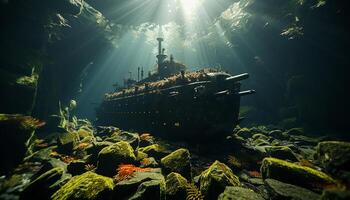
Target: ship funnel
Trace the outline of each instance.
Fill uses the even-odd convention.
[[[158,42],[158,55],[162,55],[162,42],[165,40],[162,38],[157,38]]]

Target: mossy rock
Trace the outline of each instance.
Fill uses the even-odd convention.
[[[254,140],[258,140],[259,139],[267,141],[269,140],[269,137],[265,135],[260,133],[257,133],[253,135],[252,138]]]
[[[59,188],[53,186],[56,182],[60,180],[64,172],[63,168],[58,167],[50,170],[42,174],[29,184],[20,195],[20,199],[50,199],[50,196]]]
[[[289,147],[285,146],[268,146],[270,147],[266,147],[265,149],[268,155],[272,157],[281,159],[285,160],[289,160],[295,162],[299,161],[298,160],[294,153]]]
[[[348,142],[334,141],[326,141],[318,143],[315,156],[316,158],[327,171],[330,171],[335,169],[337,170],[341,170],[350,171],[350,143]]]
[[[134,149],[138,148],[140,141],[139,135],[137,133],[133,133],[125,131],[115,131],[110,137],[105,139],[105,141],[107,141],[115,143],[120,141],[124,141],[129,143]]]
[[[240,184],[239,178],[235,175],[233,173],[231,169],[223,163],[219,162],[220,161],[215,161],[208,169],[202,172],[199,179],[200,185],[200,190],[207,200],[208,199],[216,199],[218,196],[220,194],[225,190],[226,186],[239,186]]]
[[[82,173],[86,172],[85,168],[86,162],[83,160],[76,160],[72,161],[72,162],[68,164],[67,169],[68,173],[72,174],[73,176],[82,174]]]
[[[253,133],[247,128],[242,128],[238,130],[236,134],[238,136],[246,139],[252,137]]]
[[[159,159],[165,156],[169,153],[166,149],[166,148],[161,145],[157,144],[152,144],[154,145],[145,146],[147,147],[138,148],[138,151],[145,153],[150,156],[152,157],[156,157],[154,158]]]
[[[321,200],[349,200],[350,198],[350,191],[334,190],[324,190],[320,199]]]
[[[52,199],[55,200],[81,199],[111,199],[112,193],[114,186],[113,179],[111,178],[102,176],[92,172],[87,172],[81,175],[72,177],[71,179],[56,192],[52,195]]]
[[[264,181],[269,194],[270,199],[286,199],[307,200],[316,200],[320,199],[320,195],[311,191],[307,189],[290,184],[284,183],[283,182],[272,179],[265,179]]]
[[[188,150],[182,148],[175,151],[161,159],[161,165],[163,168],[165,173],[168,173],[175,172],[179,173],[187,178],[191,178],[191,171],[190,154]]]
[[[69,154],[72,153],[73,150],[76,144],[77,146],[79,139],[79,138],[78,134],[75,132],[67,132],[60,135],[59,136],[57,141],[58,143],[58,151],[65,154]]]
[[[304,129],[302,128],[292,128],[290,129],[285,133],[290,136],[293,135],[304,135]]]
[[[134,151],[130,144],[128,142],[120,141],[122,142],[117,142],[116,144],[109,146],[106,147],[101,150],[98,155],[98,160],[97,173],[104,175],[111,176],[115,175],[116,174],[116,170],[119,164],[124,163],[133,163],[136,161],[136,157],[134,153]]]
[[[86,137],[93,137],[93,129],[92,131],[89,127],[85,126],[82,126],[82,128],[81,126],[77,132],[77,135],[78,133],[80,139],[84,139]]]
[[[132,177],[126,180],[121,181],[117,183],[114,190],[115,198],[116,199],[165,199],[165,181],[164,177],[160,172],[160,170],[154,169],[149,172],[135,172]]]
[[[226,187],[223,193],[219,195],[218,200],[249,200],[264,200],[264,199],[261,195],[254,192],[253,190],[245,188],[239,187],[227,186],[229,187]]]
[[[186,189],[188,185],[187,179],[182,176],[182,175],[178,173],[172,172],[166,178],[166,193],[167,199],[186,199]]]
[[[318,191],[319,187],[325,185],[333,185],[337,183],[333,178],[326,174],[320,171],[307,167],[303,166],[279,159],[275,158],[265,158],[262,162],[261,168],[262,178],[265,179],[269,178],[278,180],[284,182]]]
[[[37,121],[33,118],[29,116],[18,115],[12,114],[0,114],[0,131],[1,135],[0,146],[0,154],[2,161],[0,168],[0,174],[4,174],[8,173],[14,169],[17,165],[21,163],[28,149],[30,139],[34,137],[34,132]]]
[[[137,151],[135,152],[136,158],[136,160],[139,161],[143,160],[143,159],[148,157],[148,154],[145,153],[141,151]]]
[[[285,132],[284,132],[280,130],[274,130],[269,132],[269,136],[275,138],[275,139],[284,140],[288,140],[290,136]]]

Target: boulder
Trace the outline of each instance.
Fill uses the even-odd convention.
[[[180,173],[182,175],[187,178],[191,178],[191,169],[190,154],[188,150],[182,148],[175,151],[161,159],[161,165],[163,168],[165,173],[169,173],[174,172]]]
[[[52,199],[55,200],[80,199],[112,199],[112,191],[114,187],[113,179],[111,178],[102,176],[92,172],[86,172],[86,173],[73,177],[64,185],[57,191],[52,195]]]
[[[263,197],[252,190],[250,189],[239,187],[237,187],[229,186],[225,188],[224,192],[219,195],[218,200],[258,200],[264,200],[264,198]]]
[[[20,195],[20,199],[50,199],[51,195],[59,188],[57,186],[53,187],[54,184],[61,179],[64,172],[63,168],[58,167],[50,170],[42,174],[29,184]]]
[[[123,141],[128,142],[135,150],[139,145],[140,139],[138,134],[137,133],[133,133],[125,131],[117,131],[113,133],[109,138],[105,139],[105,141],[116,143],[117,142]]]
[[[338,184],[333,178],[326,174],[320,171],[307,167],[303,166],[279,159],[275,158],[265,158],[262,162],[261,169],[262,179],[268,179],[268,178],[277,180],[295,185],[301,186],[310,189],[314,189],[316,190],[322,188],[322,186],[327,185]]]
[[[157,170],[153,170],[149,172],[134,172],[133,176],[129,179],[118,182],[115,187],[114,191],[115,199],[156,199],[154,200],[161,199],[165,199],[165,181],[163,175],[159,172],[154,172]]]
[[[86,162],[82,160],[75,160],[71,162],[70,162],[67,167],[68,174],[69,173],[73,175],[73,176],[82,174],[83,173],[86,171],[85,168]]]
[[[243,129],[239,129],[236,134],[236,135],[245,139],[252,137],[253,133],[247,128],[241,128]]]
[[[138,151],[141,152],[146,153],[148,155],[157,159],[159,159],[165,156],[169,153],[164,147],[158,144],[154,144],[152,145],[140,148],[138,148]]]
[[[154,168],[158,167],[158,164],[156,160],[152,157],[147,157],[149,158],[145,158],[140,161],[140,165],[141,163],[140,167],[149,167]]]
[[[332,141],[323,141],[325,142],[321,142],[317,145],[315,157],[319,162],[327,171],[331,171],[333,169],[341,170],[350,171],[350,142]]]
[[[269,194],[270,199],[285,199],[306,200],[318,200],[320,197],[320,195],[309,190],[301,187],[281,182],[277,180],[271,179],[265,179],[264,181]]]
[[[101,150],[98,155],[98,160],[97,173],[104,175],[111,176],[115,175],[118,165],[122,163],[133,163],[137,160],[136,159],[133,148],[132,148],[128,142],[120,141],[122,142],[117,142],[116,144],[109,146],[106,147]]]
[[[321,200],[346,200],[350,199],[350,191],[346,191],[332,190],[324,190],[321,197]]]
[[[294,153],[289,147],[285,146],[270,146],[265,148],[266,151],[269,156],[285,160],[289,160],[295,162],[299,161],[298,160]]]
[[[276,139],[283,140],[287,140],[289,139],[289,135],[287,133],[280,130],[272,130],[274,131],[270,131],[268,135],[271,137],[275,138]]]
[[[67,133],[63,133],[58,136],[58,140],[57,141],[58,145],[58,149],[57,150],[61,153],[67,154],[71,154],[74,148],[77,144],[79,140],[79,137],[77,133],[75,132],[65,132]]]
[[[182,176],[180,174],[173,172],[166,177],[166,193],[167,199],[173,200],[178,199],[186,199],[186,191],[188,184],[187,179]]]
[[[258,139],[266,141],[270,140],[269,139],[269,137],[265,135],[260,133],[257,133],[253,135],[252,138],[254,140],[258,140]]]
[[[26,143],[32,136],[34,133],[36,120],[28,116],[16,115],[0,114],[0,131],[1,135],[0,146],[0,155],[3,161],[0,166],[0,174],[5,174],[9,172],[20,163],[23,159],[27,150]]]
[[[227,166],[225,164],[218,161],[215,161],[209,168],[201,173],[199,178],[200,186],[200,190],[204,196],[208,199],[216,199],[218,196],[220,194],[225,190],[226,186],[239,186],[240,182],[237,176],[233,174],[232,170]]]

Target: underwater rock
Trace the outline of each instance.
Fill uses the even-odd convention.
[[[68,174],[69,173],[73,175],[73,176],[82,174],[83,173],[86,171],[85,168],[86,162],[82,160],[75,160],[71,162],[70,162],[67,167]]]
[[[269,193],[269,197],[272,199],[285,199],[306,200],[316,200],[320,198],[320,195],[304,188],[297,186],[285,183],[272,179],[265,179],[264,181]]]
[[[79,141],[79,137],[76,132],[67,132],[62,134],[61,133],[58,137],[58,141],[57,139],[58,145],[58,151],[65,154],[71,154],[73,150],[73,149],[78,142]]]
[[[248,200],[246,199],[253,200],[264,200],[264,198],[260,195],[254,192],[253,190],[245,188],[239,187],[227,186],[224,191],[224,192],[219,195],[218,200]]]
[[[3,113],[15,113],[30,114],[32,111],[35,103],[38,81],[39,76],[35,73],[27,72],[27,73],[22,70],[15,72],[11,72],[7,70],[2,68],[4,66],[1,66],[0,71],[0,81],[1,89],[2,93],[7,95],[2,95],[1,99],[0,110]],[[3,59],[1,65],[4,62]],[[11,68],[12,66],[8,67]]]
[[[276,158],[266,158],[262,161],[261,170],[262,178],[265,179],[269,178],[292,184],[310,189],[315,190],[322,188],[322,186],[327,185],[333,185],[337,183],[333,178],[326,174],[320,171],[313,169],[309,167],[302,166]]]
[[[149,172],[141,172],[137,171],[129,179],[118,182],[115,186],[114,192],[116,199],[152,199],[156,200],[161,199],[165,199],[165,181],[164,177],[161,173],[155,172],[157,170],[153,170]]]
[[[268,155],[272,157],[295,162],[298,161],[298,160],[294,153],[289,147],[285,146],[269,146],[265,148]]]
[[[274,131],[270,131],[268,134],[269,136],[275,138],[275,139],[284,140],[288,140],[290,136],[288,135],[289,134],[280,130],[272,130]]]
[[[60,180],[64,172],[64,169],[58,167],[50,170],[44,173],[37,178],[28,185],[21,194],[20,199],[50,199],[51,195],[58,189],[58,186],[54,187],[53,186],[56,182]]]
[[[180,174],[173,172],[166,177],[166,195],[167,199],[186,199],[186,189],[188,185],[187,179],[182,176]]]
[[[346,191],[332,190],[324,190],[320,199],[323,200],[346,200],[350,199],[350,191]]]
[[[87,126],[82,126],[82,128],[81,126],[77,132],[80,139],[81,140],[87,137],[92,137],[94,136],[93,131],[94,130],[92,130]]]
[[[169,153],[164,147],[158,144],[154,144],[149,146],[138,148],[138,151],[141,152],[146,153],[148,155],[157,159],[159,159],[165,156]]]
[[[252,137],[253,133],[247,128],[241,128],[243,129],[239,129],[236,134],[238,136],[246,139]]]
[[[104,140],[107,141],[115,143],[121,141],[123,141],[128,142],[135,150],[139,145],[140,139],[138,134],[137,133],[133,133],[125,131],[119,131],[115,132],[108,138]]]
[[[337,170],[341,170],[350,171],[350,143],[348,142],[334,141],[326,141],[318,143],[316,152],[315,156],[316,158],[326,170],[330,172],[335,169]]]
[[[239,186],[240,184],[239,178],[235,175],[233,173],[231,169],[223,163],[219,162],[220,161],[215,161],[208,169],[202,172],[199,179],[200,185],[200,190],[207,200],[208,199],[216,199],[220,193],[224,191],[226,186]]]
[[[262,140],[267,141],[269,140],[269,137],[265,135],[260,133],[257,133],[253,135],[252,138],[254,140],[260,140],[258,139]]]
[[[18,115],[0,114],[0,131],[1,135],[0,146],[0,155],[3,161],[0,166],[0,174],[8,173],[12,169],[21,162],[24,157],[27,150],[26,142],[33,136],[35,128],[43,123],[29,116]]]
[[[156,158],[150,157],[146,157],[148,158],[143,158],[140,162],[141,166],[140,164],[140,167],[149,167],[154,168],[158,167],[158,164],[156,160],[154,159]]]
[[[171,172],[176,172],[182,175],[187,178],[191,178],[191,169],[190,154],[188,150],[182,148],[175,151],[161,159],[161,164],[163,168],[165,173],[167,174]]]
[[[92,172],[86,172],[84,174],[72,177],[69,181],[53,194],[51,198],[54,200],[81,199],[111,199],[112,193],[114,186],[113,179],[111,178],[102,176]]]
[[[119,164],[124,163],[133,163],[137,160],[136,159],[133,148],[132,148],[128,142],[120,141],[122,142],[117,142],[117,143],[110,146],[104,148],[99,152],[98,156],[98,160],[97,173],[110,176],[114,175],[117,168]]]

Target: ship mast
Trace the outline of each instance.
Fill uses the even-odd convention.
[[[157,57],[158,69],[158,73],[161,74],[163,70],[164,64],[164,60],[166,59],[167,55],[164,54],[165,49],[163,48],[162,50],[162,43],[164,40],[163,38],[159,37],[158,39],[157,37],[158,43],[158,55],[155,57]]]

